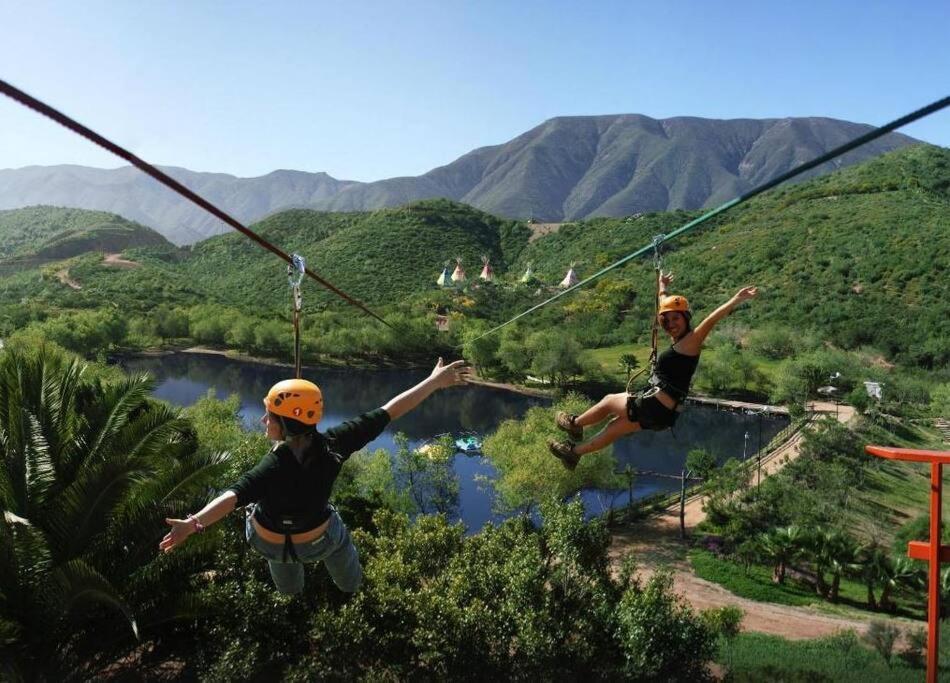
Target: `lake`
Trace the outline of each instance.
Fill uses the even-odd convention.
[[[691,404],[678,421],[674,432],[642,432],[614,443],[615,457],[621,470],[628,464],[638,469],[679,475],[688,451],[699,447],[715,454],[720,461],[733,457],[752,456],[760,446],[766,445],[787,423],[788,418],[723,411]],[[160,356],[123,358],[117,363],[130,372],[149,372],[157,382],[154,397],[182,407],[191,405],[213,389],[219,399],[238,394],[241,407],[240,414],[246,428],[258,431],[263,413],[262,398],[273,384],[292,375],[292,369],[236,360],[213,354],[178,353]],[[475,385],[448,389],[436,393],[414,411],[393,423],[367,449],[383,448],[395,453],[394,435],[399,431],[407,435],[412,445],[420,445],[438,434],[471,432],[487,436],[504,420],[520,418],[531,406],[550,404],[549,400]],[[338,368],[313,368],[304,370],[304,377],[318,383],[324,395],[325,411],[319,428],[324,429],[379,406],[428,375],[426,370],[361,370]],[[493,494],[490,483],[497,473],[485,457],[457,453],[452,466],[460,481],[458,516],[470,530],[478,530],[486,523],[504,519],[493,508]],[[616,506],[626,504],[629,494],[625,491],[582,490],[581,495],[589,515],[602,514],[611,503]],[[636,479],[633,494],[635,499],[679,489],[678,480],[640,474]],[[552,456],[551,467],[562,467]]]

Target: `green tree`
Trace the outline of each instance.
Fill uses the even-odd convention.
[[[514,377],[521,378],[528,372],[531,358],[525,343],[524,334],[516,327],[507,327],[501,333],[501,338],[497,352],[497,358]]]
[[[395,458],[395,472],[405,481],[406,491],[415,503],[417,510],[422,513],[435,512],[446,514],[456,507],[458,503],[459,485],[458,478],[452,468],[452,458],[455,452],[454,439],[448,437],[423,449],[410,448],[408,437],[402,433],[396,433],[395,440],[398,449]]]
[[[804,534],[800,528],[794,525],[783,528],[778,528],[762,534],[759,538],[759,545],[760,551],[765,558],[774,565],[773,576],[773,583],[784,584],[788,567],[793,562],[801,556],[804,539]]]
[[[91,377],[88,366],[45,347],[32,354],[9,350],[0,355],[0,441],[4,453],[0,471],[0,576],[4,577],[0,603],[0,628],[5,633],[0,653],[23,677],[74,675],[95,662],[93,651],[106,656],[134,644],[129,627],[135,628],[135,607],[127,596],[136,594],[141,598],[161,571],[142,572],[155,558],[154,541],[163,513],[182,510],[175,503],[190,501],[222,470],[219,457],[195,457],[190,427],[177,411],[147,399],[154,385],[144,376],[133,376],[111,384]],[[166,600],[163,606],[145,609],[147,620],[172,616],[176,603]],[[96,619],[103,605],[126,615],[124,634],[115,620]]]
[[[652,576],[645,587],[634,586],[623,595],[618,611],[618,635],[623,648],[625,662],[624,673],[630,680],[681,680],[700,681],[709,680],[706,663],[715,653],[714,635],[710,628],[697,619],[690,608],[672,593],[672,575],[657,573]],[[672,656],[673,652],[690,653],[686,656]]]
[[[173,308],[166,305],[159,305],[152,314],[155,335],[164,341],[188,336],[189,330],[188,316],[184,311],[178,308]]]
[[[715,456],[704,449],[699,448],[688,451],[685,464],[687,471],[697,478],[707,480],[717,465],[717,461]]]
[[[571,379],[581,374],[583,370],[580,358],[582,347],[573,338],[555,330],[543,330],[530,335],[527,339],[526,343],[531,359],[530,369],[532,373],[559,385],[564,385]]]
[[[482,336],[489,329],[487,324],[480,321],[467,322],[463,334],[463,355],[476,369],[479,374],[491,377],[495,373],[499,366],[497,355],[499,349],[500,341],[497,334]]]
[[[621,370],[625,373],[628,380],[635,369],[636,370],[639,366],[639,362],[635,355],[631,353],[626,353],[621,355],[618,360]]]
[[[537,407],[530,409],[522,420],[508,420],[501,424],[496,431],[484,440],[483,451],[500,473],[494,484],[499,503],[506,509],[529,509],[551,496],[562,498],[585,487],[602,488],[622,488],[623,477],[613,471],[616,465],[610,448],[583,456],[575,471],[568,471],[548,452],[547,441],[563,438],[563,433],[555,427],[554,416],[556,409],[572,413],[580,413],[588,401],[575,394],[571,394],[550,409]]]

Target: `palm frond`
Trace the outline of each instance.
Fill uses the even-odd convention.
[[[100,456],[103,460],[120,454],[126,458],[145,460],[165,456],[168,446],[179,441],[182,434],[190,430],[190,423],[181,416],[180,411],[163,404],[151,403],[147,407],[133,417],[120,429],[116,431],[108,442],[101,445]]]
[[[55,568],[51,573],[50,580],[65,613],[73,612],[86,603],[99,604],[118,610],[125,616],[136,638],[139,638],[138,627],[132,611],[120,594],[108,580],[92,566],[81,560],[72,560]]]
[[[115,458],[97,465],[84,467],[77,477],[50,505],[50,509],[46,516],[46,527],[50,534],[56,549],[58,562],[81,556],[86,547],[93,543],[96,536],[105,532],[115,505],[122,500],[127,491],[137,480],[150,474],[149,466]]]
[[[88,424],[91,438],[87,442],[89,446],[86,457],[93,461],[99,458],[103,445],[113,438],[127,423],[131,415],[146,403],[155,383],[146,375],[133,375],[122,381],[110,384],[98,383],[98,400],[95,405],[89,406],[92,410]]]
[[[49,445],[46,439],[40,421],[33,415],[28,413],[27,418],[30,425],[30,434],[25,453],[26,477],[26,484],[29,496],[27,502],[27,506],[24,512],[25,516],[38,520],[40,511],[45,508],[50,492],[54,490],[56,483],[55,471],[51,462]]]
[[[74,409],[76,394],[80,389],[83,375],[88,366],[75,358],[61,372],[47,373],[42,388],[41,403],[37,412],[40,423],[49,445],[51,463],[60,481],[71,479],[65,467],[68,461],[69,448],[73,441],[75,433],[82,421]]]

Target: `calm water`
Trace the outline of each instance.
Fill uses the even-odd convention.
[[[626,466],[678,475],[689,450],[702,447],[723,460],[729,457],[742,457],[744,446],[749,456],[785,426],[787,419],[734,413],[691,405],[678,421],[675,432],[643,432],[615,443],[614,452],[620,469]],[[157,381],[156,397],[180,406],[191,405],[213,388],[219,399],[235,394],[240,398],[242,418],[247,429],[259,429],[263,411],[262,398],[273,384],[288,376],[287,369],[232,360],[216,355],[176,354],[167,356],[123,359],[119,363],[129,371],[150,373]],[[415,446],[445,432],[474,432],[487,436],[504,420],[521,417],[531,406],[548,404],[546,399],[527,397],[500,390],[473,386],[444,390],[432,396],[417,409],[392,424],[367,448],[395,451],[394,433],[404,432]],[[321,368],[303,373],[322,387],[326,410],[320,427],[327,428],[378,406],[428,375],[426,370],[360,370]],[[457,454],[452,464],[460,483],[458,517],[472,530],[502,518],[492,510],[493,490],[480,479],[496,477],[495,469],[482,457]],[[601,514],[610,504],[623,505],[628,499],[627,491],[589,491],[581,492],[589,514]],[[677,480],[639,475],[634,485],[634,498],[678,489]],[[551,465],[561,467],[552,457]]]

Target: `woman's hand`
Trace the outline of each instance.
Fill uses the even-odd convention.
[[[440,357],[435,367],[430,374],[430,379],[434,380],[436,387],[440,389],[465,383],[471,375],[471,368],[465,365],[465,361],[461,360],[455,361],[446,365],[443,364],[443,359]]]
[[[185,541],[190,535],[196,531],[194,524],[191,520],[184,519],[172,519],[166,518],[165,522],[172,528],[164,537],[160,543],[160,550],[167,553]]]
[[[733,297],[736,303],[751,299],[757,296],[757,287],[753,286],[748,286],[750,287],[745,287],[739,290],[734,297]]]
[[[471,375],[471,369],[464,364],[465,360],[459,360],[445,365],[440,357],[435,367],[428,378],[387,402],[383,407],[389,415],[392,420],[396,420],[416,407],[436,390],[465,383]]]
[[[661,291],[665,291],[674,278],[672,271],[664,273],[660,270],[659,277],[659,283]]]

